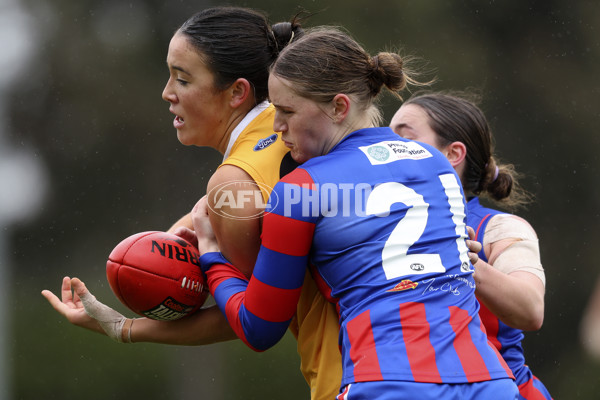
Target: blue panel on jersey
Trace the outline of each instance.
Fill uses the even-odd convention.
[[[290,321],[282,322],[268,322],[254,315],[245,308],[243,304],[241,305],[239,314],[247,341],[256,349],[261,350],[265,350],[275,345],[284,335],[289,325]]]
[[[219,306],[225,315],[225,306],[229,298],[236,293],[245,291],[249,282],[238,278],[229,278],[221,283],[217,288],[213,296],[216,302]]]
[[[430,340],[434,348],[439,349],[444,349],[443,357],[437,357],[436,360],[438,370],[443,371],[448,375],[453,375],[461,378],[458,380],[466,380],[465,374],[462,368],[460,359],[454,348],[450,346],[446,347],[443,346],[444,343],[453,342],[456,336],[448,322],[450,318],[450,314],[448,310],[439,310],[435,309],[427,314],[427,318],[430,325],[436,327],[430,331]]]
[[[199,260],[201,265],[201,268],[204,273],[214,264],[230,264],[220,252],[209,252],[200,256]]]
[[[319,191],[310,189],[289,183],[279,182],[276,185],[271,195],[270,201],[265,212],[271,212],[282,216],[289,217],[302,221],[314,223],[319,216],[321,211]]]
[[[307,265],[307,257],[299,257],[282,254],[261,246],[255,269],[253,273],[261,282],[273,286],[284,289],[295,289],[301,286],[304,280],[305,272]]]
[[[394,313],[386,312],[382,312],[383,310],[373,308],[371,311],[371,318],[372,322],[376,323],[379,328],[373,330],[374,338],[376,344],[383,343],[393,343],[393,348],[381,348],[378,346],[377,351],[379,358],[382,371],[382,375],[384,379],[399,379],[398,375],[390,376],[385,372],[399,370],[410,371],[410,366],[406,354],[406,347],[402,335],[402,331],[397,329],[400,324],[399,312]]]

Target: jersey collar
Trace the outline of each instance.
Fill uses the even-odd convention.
[[[268,101],[264,101],[259,104],[249,111],[239,124],[235,127],[231,134],[228,145],[223,157],[223,160],[227,159],[234,144],[240,135],[247,126],[262,112],[269,107],[270,103]]]

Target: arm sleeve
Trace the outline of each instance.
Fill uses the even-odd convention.
[[[200,261],[211,293],[238,337],[251,348],[256,351],[263,351],[275,345],[284,335],[295,312],[306,270],[315,226],[315,217],[303,217],[302,201],[296,201],[303,190],[312,190],[299,188],[296,182],[285,181],[286,177],[277,184],[271,195],[270,204],[275,204],[272,208],[268,208],[263,218],[262,243],[252,277],[248,280],[219,253],[207,253],[201,256]]]

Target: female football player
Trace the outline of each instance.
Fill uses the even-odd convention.
[[[515,376],[521,399],[552,399],[547,390],[525,364],[524,352],[521,343],[524,337],[523,330],[537,330],[543,325],[545,276],[541,263],[537,235],[529,223],[522,218],[482,206],[478,196],[484,196],[512,210],[527,200],[527,194],[519,188],[513,166],[499,164],[493,150],[493,136],[486,118],[481,110],[465,96],[442,93],[428,93],[412,97],[401,106],[392,119],[390,126],[399,136],[432,145],[444,154],[457,171],[468,199],[467,208],[467,225],[476,230],[476,239],[484,245],[475,268],[476,294],[481,303],[480,315],[491,341],[501,353]]]
[[[270,190],[284,173],[290,170],[287,164],[294,164],[288,154],[289,150],[273,130],[274,109],[267,99],[268,68],[285,47],[302,36],[303,30],[297,20],[270,26],[263,14],[246,8],[230,7],[214,7],[200,12],[189,19],[176,31],[169,45],[167,61],[170,76],[162,95],[170,105],[169,110],[175,115],[173,125],[181,144],[212,147],[223,154],[223,161],[208,183],[207,193],[217,193],[224,187],[235,199],[238,192],[256,191],[264,201],[243,202],[243,208],[218,203],[218,196],[212,196],[210,219],[223,252],[246,276],[250,276],[260,244],[261,214]],[[201,345],[237,338],[217,307],[204,308],[190,317],[168,322],[144,318],[127,318],[96,300],[79,279],[64,277],[62,285],[62,300],[46,289],[43,294],[57,311],[74,324],[105,334],[120,342],[151,342],[184,345]],[[290,328],[298,340],[298,351],[301,357],[301,370],[311,389],[312,399],[331,399],[338,393],[341,379],[341,359],[337,344],[339,325],[334,307],[325,300],[309,277],[303,289],[296,316]],[[175,233],[182,227],[191,227],[191,217],[185,216],[169,230]]]
[[[274,127],[300,166],[281,180],[273,190],[263,219],[262,244],[250,281],[221,254],[211,228],[206,198],[199,201],[192,213],[203,270],[207,274],[210,290],[237,335],[250,347],[261,352],[279,341],[294,315],[308,264],[322,292],[338,308],[343,371],[342,386],[338,399],[515,399],[518,392],[511,372],[497,350],[489,343],[479,317],[473,275],[466,244],[465,203],[459,178],[447,159],[433,147],[401,138],[389,128],[374,128],[381,122],[379,112],[373,102],[384,86],[396,93],[412,80],[399,54],[384,52],[371,58],[351,37],[336,28],[317,28],[284,49],[274,63],[269,80],[269,96],[276,110]]]

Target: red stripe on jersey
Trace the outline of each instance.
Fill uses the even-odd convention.
[[[238,316],[241,305],[244,298],[245,292],[238,292],[229,298],[225,307],[227,320],[228,320],[230,325],[238,337],[249,347],[255,351],[261,351],[252,346],[248,341],[245,335],[241,320]]]
[[[473,342],[468,326],[472,319],[466,310],[463,310],[455,306],[449,306],[450,318],[449,322],[456,336],[453,344],[456,352],[461,362],[462,367],[469,382],[474,382],[491,379],[486,365],[481,355]]]
[[[286,183],[292,184],[312,190],[315,190],[314,181],[310,175],[307,171],[301,168],[298,168],[293,171],[287,175],[283,177],[280,181]]]
[[[291,319],[295,312],[299,296],[300,296],[301,287],[294,289],[284,289],[275,287],[262,282],[253,276],[247,288],[244,304],[247,310],[256,316],[264,320],[271,322],[283,322]],[[277,298],[277,302],[272,300]]]
[[[479,233],[480,229],[485,221],[485,220],[491,216],[491,214],[488,214],[482,218],[475,232],[475,240],[479,240]]]
[[[495,349],[497,351],[495,351],[497,358],[507,374],[507,376],[511,378],[511,379],[515,379],[511,369],[508,366],[506,362],[500,353],[499,350]],[[480,329],[484,332],[486,332],[486,329],[480,317]],[[493,348],[495,348],[495,344],[491,341],[489,337],[488,338],[488,344]],[[501,346],[500,342],[499,345]]]
[[[230,264],[215,264],[206,272],[207,278],[207,284],[213,294],[217,289],[217,288],[222,282],[227,280],[231,278],[238,278],[244,281],[248,281],[248,278],[244,275],[238,270]]]
[[[354,366],[354,377],[356,381],[374,381],[383,380],[380,369],[370,318],[370,311],[367,310],[348,322],[346,327],[350,344],[350,349],[349,354]]]
[[[522,384],[518,386],[520,396],[526,400],[547,400],[547,397],[534,386],[534,382],[535,376],[533,378]]]
[[[430,341],[430,327],[426,318],[425,305],[421,303],[411,302],[400,304],[400,318],[402,329],[403,337],[407,353],[408,359],[415,382],[443,383],[435,360],[435,350]]]
[[[497,317],[486,307],[480,302],[480,308],[479,315],[484,327],[487,334],[488,339],[496,348],[501,351],[502,345],[498,338],[499,326],[499,321]]]
[[[263,218],[263,233],[261,237],[262,245],[271,250],[284,254],[292,256],[303,256],[307,255],[311,247],[315,225],[311,223],[290,218],[271,213],[267,213]]]

